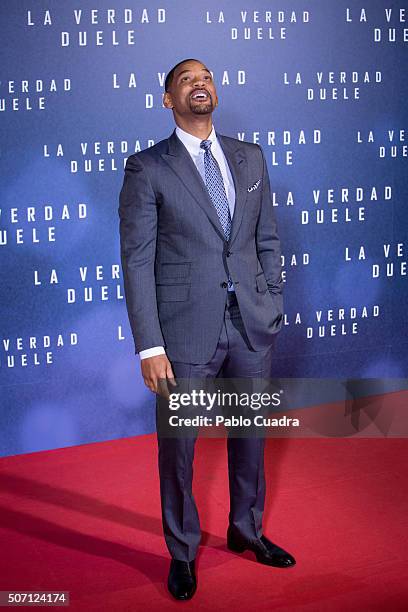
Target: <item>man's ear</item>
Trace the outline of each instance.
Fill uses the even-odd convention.
[[[169,92],[165,92],[163,95],[163,104],[166,108],[171,109],[172,109],[174,105],[173,104],[171,99],[171,95]]]

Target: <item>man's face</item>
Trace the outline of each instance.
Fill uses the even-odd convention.
[[[166,107],[172,109],[177,114],[184,116],[211,114],[213,111],[218,101],[215,86],[210,72],[202,63],[194,61],[190,61],[182,64],[176,69],[170,86],[170,90],[164,94],[163,102]]]

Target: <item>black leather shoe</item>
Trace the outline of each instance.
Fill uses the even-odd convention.
[[[281,568],[293,567],[296,563],[295,558],[283,549],[273,543],[264,536],[257,540],[249,541],[245,539],[234,529],[229,526],[227,536],[227,545],[230,550],[236,552],[241,553],[248,549],[255,553],[257,561],[263,564]]]
[[[172,559],[168,579],[168,590],[177,600],[187,600],[192,598],[197,588],[197,583],[195,571],[195,561],[188,562]]]

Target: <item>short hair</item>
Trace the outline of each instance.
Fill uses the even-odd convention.
[[[168,92],[173,80],[174,74],[177,68],[181,65],[187,62],[192,61],[200,63],[202,63],[201,61],[194,58],[187,58],[177,63],[168,73],[165,79],[165,91]]]

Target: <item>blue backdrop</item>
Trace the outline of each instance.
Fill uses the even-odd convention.
[[[266,154],[284,255],[286,324],[279,336],[275,368],[276,377],[405,377],[407,372],[407,138],[407,79],[408,16],[401,2],[337,0],[221,2],[153,1],[21,1],[1,3],[1,70],[0,93],[1,148],[0,253],[1,320],[0,339],[0,454],[5,455],[154,432],[154,396],[144,387],[127,320],[119,259],[117,203],[127,156],[168,136],[174,128],[172,114],[161,106],[164,74],[184,57],[198,57],[213,71],[220,101],[213,119],[218,132],[261,144]]]

